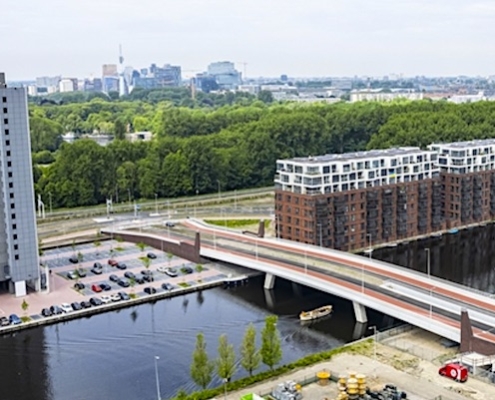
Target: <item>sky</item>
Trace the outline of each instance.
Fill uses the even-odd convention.
[[[438,76],[470,75],[475,76],[495,75],[495,1],[489,0],[171,0],[0,0],[0,71],[5,71],[9,80],[33,79],[38,76],[88,77],[101,75],[101,64],[117,63],[119,43],[123,48],[125,64],[138,68],[148,67],[152,63],[181,65],[185,77],[204,71],[210,62],[230,60],[249,77],[288,75],[294,77],[351,76],[382,76],[392,74]]]

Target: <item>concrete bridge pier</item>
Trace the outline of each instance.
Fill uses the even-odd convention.
[[[367,321],[367,316],[365,306],[355,301],[353,301],[353,306],[355,314],[356,322],[361,323],[366,323]]]
[[[274,275],[267,273],[266,272],[264,284],[264,288],[270,290],[274,288],[275,280],[276,277]]]
[[[275,299],[273,291],[265,289],[264,291],[266,306],[267,304],[268,309],[273,310],[275,302]]]
[[[365,323],[356,322],[353,333],[353,339],[356,340],[363,338],[366,332],[367,326],[367,324]]]

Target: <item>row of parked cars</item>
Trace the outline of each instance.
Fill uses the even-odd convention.
[[[59,307],[58,305],[54,305],[48,308],[43,308],[40,314],[46,317],[55,315],[59,315],[93,307],[94,307],[113,302],[116,302],[130,299],[130,297],[127,293],[123,292],[118,292],[111,295],[104,295],[99,298],[97,297],[92,297],[87,301],[68,303],[62,303]]]
[[[11,314],[8,318],[6,317],[1,317],[0,320],[0,326],[4,327],[6,326],[13,325],[17,325],[22,323],[22,320],[15,314]]]

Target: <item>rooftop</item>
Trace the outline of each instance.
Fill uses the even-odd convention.
[[[495,145],[495,139],[491,138],[492,139],[477,140],[465,141],[449,143],[434,143],[429,146],[440,146],[443,148],[459,149],[460,148],[470,148],[475,147]]]
[[[330,154],[318,156],[301,157],[283,160],[284,161],[290,161],[300,163],[310,163],[314,164],[325,163],[336,161],[352,161],[360,159],[366,159],[382,157],[386,157],[419,154],[426,152],[418,147],[401,147],[399,148],[394,148],[379,150],[375,150],[355,152],[339,154]]]

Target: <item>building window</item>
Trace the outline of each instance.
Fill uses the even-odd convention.
[[[12,178],[12,172],[8,172],[8,177],[11,178]]]
[[[19,256],[17,253],[15,256],[15,260],[19,260]]]
[[[12,215],[11,213],[11,217],[14,221],[16,219],[16,215],[14,212]]]
[[[7,98],[5,97],[6,96],[2,97],[2,102],[5,103],[7,102]]]
[[[7,164],[8,167],[11,167],[12,166],[12,162],[10,161],[8,161]],[[9,151],[8,153],[10,153]]]
[[[15,244],[14,246],[14,250],[18,250],[18,244]]]
[[[14,193],[10,193],[9,195],[10,199],[13,199],[14,197]]]
[[[10,140],[6,140],[6,146],[10,146]]]
[[[9,184],[9,188],[13,188],[13,184],[11,181]]]
[[[8,118],[4,118],[4,124],[8,124]]]
[[[5,114],[9,112],[8,111],[7,107],[5,107],[4,106],[3,111]]]
[[[11,151],[9,150],[8,149],[6,153],[7,157],[10,157],[11,155]]]
[[[5,135],[9,135],[9,129],[5,129]]]
[[[11,209],[15,209],[15,205],[13,202],[11,205]]]

